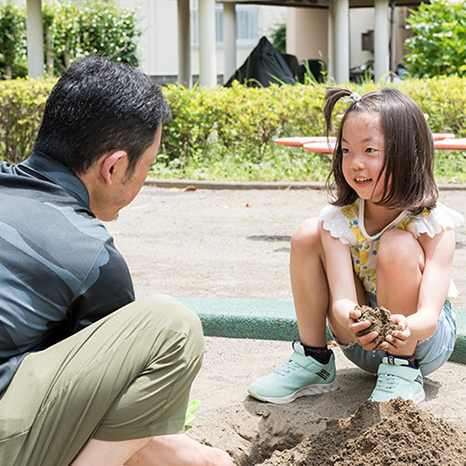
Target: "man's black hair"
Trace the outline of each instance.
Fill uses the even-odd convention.
[[[61,162],[77,174],[84,174],[94,162],[110,151],[122,150],[128,153],[128,173],[132,172],[143,152],[152,145],[158,128],[171,119],[171,112],[159,86],[141,71],[128,65],[116,64],[105,58],[94,56],[76,61],[62,76],[53,88],[47,101],[40,129],[33,150],[42,152]]]

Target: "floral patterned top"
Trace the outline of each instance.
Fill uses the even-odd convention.
[[[416,237],[423,233],[427,233],[431,238],[444,229],[459,226],[463,221],[462,215],[440,203],[431,211],[426,209],[417,216],[407,211],[403,211],[389,224],[380,232],[372,236],[366,232],[364,224],[364,199],[357,199],[354,203],[344,207],[328,206],[323,209],[319,216],[323,223],[323,228],[329,231],[332,236],[339,239],[344,244],[349,244],[351,248],[351,253],[355,272],[361,280],[366,291],[377,294],[376,266],[379,242],[382,234],[389,229],[398,228],[410,232]],[[457,296],[456,289],[452,281],[448,295],[449,299]]]

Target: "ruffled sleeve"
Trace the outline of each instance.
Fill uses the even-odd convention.
[[[348,244],[353,246],[357,244],[357,241],[351,229],[352,223],[352,219],[356,221],[357,215],[357,211],[354,216],[345,216],[343,213],[341,208],[336,206],[328,205],[319,213],[319,219],[322,221],[322,225],[324,229],[330,232],[331,236],[339,239],[344,244]]]
[[[435,235],[448,228],[454,228],[459,226],[465,221],[462,215],[454,210],[447,207],[441,203],[437,203],[437,206],[431,211],[426,211],[414,218],[412,223],[408,226],[408,230],[416,237],[426,232],[430,237],[434,237]]]

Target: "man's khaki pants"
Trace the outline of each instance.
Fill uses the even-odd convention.
[[[203,336],[199,317],[173,298],[163,295],[158,295],[137,300],[70,337],[43,351],[29,354],[23,361],[8,388],[0,397],[0,466],[63,466],[71,464],[91,438],[108,441],[118,441],[177,433],[183,430],[191,385],[201,366],[203,354]]]

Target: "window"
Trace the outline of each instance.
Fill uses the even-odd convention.
[[[255,46],[258,40],[259,18],[259,6],[253,5],[240,5],[236,4],[236,27],[237,45],[242,46]],[[191,45],[198,45],[199,41],[199,11],[198,0],[191,0],[190,10],[191,22]],[[215,7],[216,35],[216,44],[219,45],[223,44],[223,4],[216,3]]]
[[[256,45],[259,38],[258,30],[259,28],[259,7],[255,5],[236,5],[236,24],[237,44],[246,46],[249,45]]]

